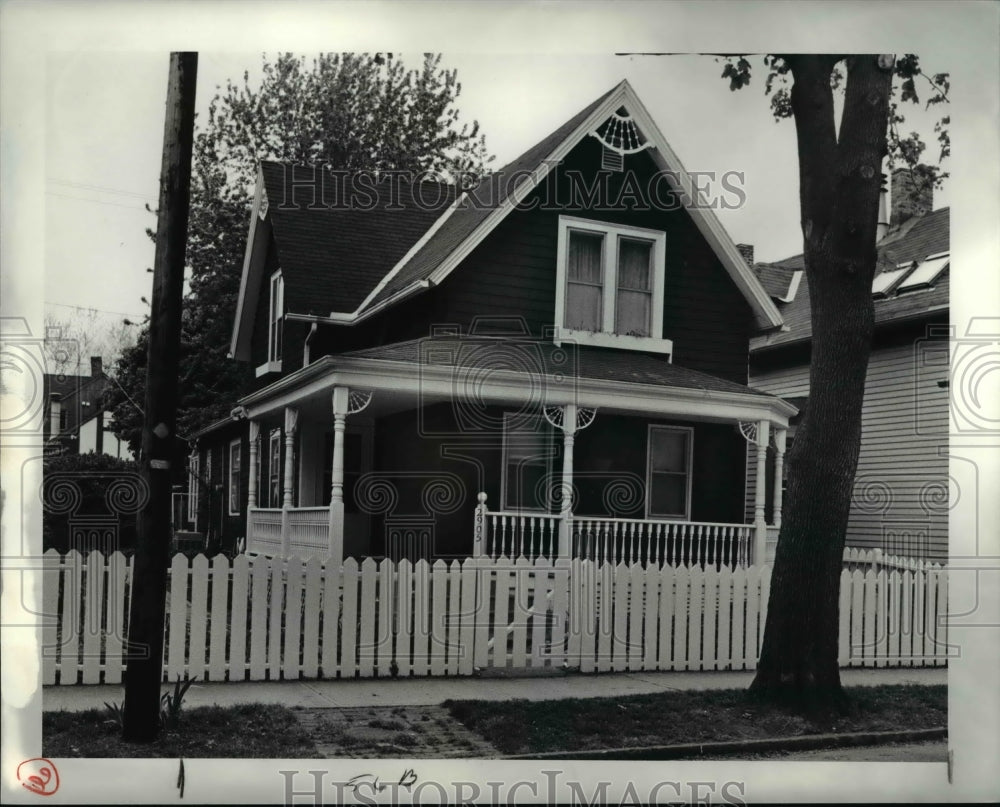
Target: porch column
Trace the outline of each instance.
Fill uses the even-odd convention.
[[[258,480],[257,476],[258,466],[260,423],[256,420],[249,420],[249,485],[247,501],[248,509],[257,507],[257,494]]]
[[[284,481],[282,511],[282,555],[286,558],[290,557],[291,551],[291,535],[290,510],[293,504],[294,466],[293,458],[295,433],[297,429],[298,415],[298,410],[287,406],[284,411],[285,419],[284,426],[285,430],[284,453]]]
[[[344,478],[344,440],[349,403],[350,390],[346,387],[335,387],[332,399],[334,421],[334,438],[332,456],[331,479],[332,477],[329,529],[329,560],[335,567],[339,567],[343,560],[344,516],[343,484]]]
[[[774,478],[773,507],[773,526],[780,528],[782,523],[783,471],[787,429],[775,428],[775,434],[776,456]]]
[[[567,404],[563,409],[562,425],[563,435],[563,461],[560,504],[561,508],[561,516],[558,535],[558,558],[571,558],[572,516],[573,464],[573,453],[577,423],[577,408],[575,404]]]
[[[763,419],[758,422],[756,441],[757,450],[756,465],[755,506],[755,533],[753,563],[758,564],[764,563],[766,555],[766,541],[767,529],[765,519],[766,478],[766,453],[769,440],[769,422]]]

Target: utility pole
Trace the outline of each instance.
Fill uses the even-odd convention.
[[[198,55],[192,52],[170,54],[150,321],[141,471],[149,487],[149,498],[140,515],[132,583],[123,723],[123,738],[135,742],[152,742],[159,734],[159,705],[162,668],[167,573],[169,558],[171,507],[171,463],[174,456],[183,280],[189,204]]]

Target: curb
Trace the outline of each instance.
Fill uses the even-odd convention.
[[[805,735],[775,738],[666,745],[551,752],[503,756],[498,759],[525,760],[561,759],[572,760],[584,759],[635,760],[662,760],[686,758],[707,755],[819,749],[888,744],[896,742],[912,742],[947,738],[947,727],[925,729]]]

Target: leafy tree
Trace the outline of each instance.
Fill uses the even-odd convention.
[[[262,56],[262,77],[256,85],[245,71],[240,83],[229,81],[212,99],[205,124],[196,132],[187,249],[190,278],[183,315],[178,433],[183,436],[227,416],[237,399],[249,390],[252,374],[247,365],[227,358],[238,293],[258,161],[265,159],[345,170],[431,172],[453,181],[471,180],[482,174],[491,158],[476,124],[461,124],[455,102],[462,90],[455,71],[442,68],[440,55],[425,55],[420,69],[409,69],[393,54],[323,54],[311,61],[284,53],[272,61]],[[124,352],[116,372],[131,401],[118,388],[111,393],[115,429],[136,452],[141,442],[142,414],[134,402],[144,400],[147,333],[144,327],[133,348]]]
[[[110,321],[94,308],[81,308],[65,314],[46,311],[44,315],[45,338],[43,343],[46,371],[53,374],[74,375],[90,375],[90,356],[101,356],[104,368],[112,368],[125,351],[132,345],[136,337],[132,328],[124,323]]]
[[[947,175],[934,166],[918,165],[925,146],[917,133],[900,137],[898,101],[918,101],[917,82],[926,80],[932,90],[928,106],[947,101],[948,74],[926,75],[916,56],[836,55],[773,55],[763,59],[768,72],[765,84],[776,118],[793,117],[797,134],[804,263],[810,290],[812,334],[809,404],[788,457],[788,491],[772,574],[769,606],[761,656],[752,689],[766,698],[791,701],[808,708],[840,707],[844,700],[838,668],[839,592],[843,550],[860,447],[862,406],[874,324],[871,288],[877,262],[876,233],[883,158],[903,161],[921,181],[939,184]],[[727,57],[723,74],[734,91],[750,83],[751,65],[746,57]],[[950,153],[947,116],[936,127],[942,159]],[[837,126],[833,93],[843,91],[843,112]]]

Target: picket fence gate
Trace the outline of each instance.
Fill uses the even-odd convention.
[[[559,562],[473,558],[453,562],[346,560],[342,569],[324,568],[321,561],[197,555],[192,561],[179,553],[173,557],[169,575],[163,672],[165,681],[188,675],[202,681],[466,675],[488,668],[525,669],[544,667],[584,672],[754,669],[758,658],[768,604],[770,567],[714,568],[599,564],[580,559]],[[132,562],[120,553],[60,554],[48,551],[43,592],[43,680],[44,684],[120,683],[123,677]],[[931,570],[844,570],[841,577],[839,657],[842,666],[939,666],[947,662],[947,572],[939,567]]]

